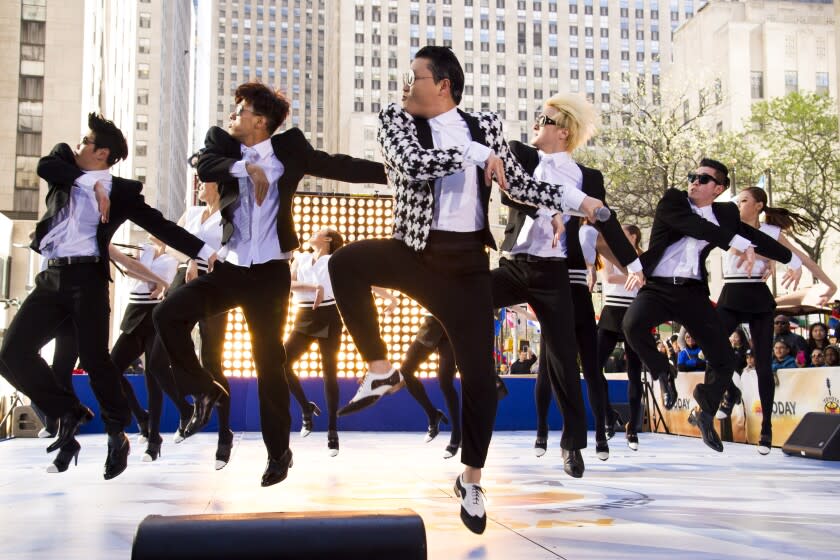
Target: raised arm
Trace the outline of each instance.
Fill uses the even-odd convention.
[[[415,181],[430,181],[462,171],[470,164],[464,156],[464,147],[456,147],[441,149],[424,149],[418,141],[413,117],[403,110],[396,103],[391,103],[380,111],[377,139],[381,147],[386,166],[403,176]]]
[[[37,174],[49,183],[60,184],[68,184],[72,185],[78,177],[82,175],[83,171],[76,165],[72,149],[65,143],[59,143],[52,150],[49,155],[40,158],[37,168]]]
[[[234,176],[230,173],[232,166],[240,160],[240,143],[219,127],[211,127],[208,131],[205,138],[205,148],[199,157],[196,167],[199,177],[202,181],[218,183],[233,180]]]
[[[157,275],[144,265],[137,260],[125,254],[112,244],[109,244],[108,250],[110,259],[123,268],[127,276],[136,279],[161,285],[168,286],[169,282]]]
[[[777,240],[801,260],[803,266],[811,272],[814,278],[818,279],[825,284],[825,288],[820,296],[818,302],[821,306],[826,304],[837,291],[837,286],[821,267],[806,254],[792,243],[782,232]]]

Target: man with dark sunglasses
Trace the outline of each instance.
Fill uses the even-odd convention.
[[[757,254],[787,264],[792,269],[799,269],[802,263],[785,247],[767,235],[741,221],[737,206],[733,202],[717,203],[713,201],[729,186],[728,167],[716,160],[702,159],[696,172],[689,175],[690,182],[687,190],[670,188],[658,203],[655,213],[649,249],[640,256],[647,282],[627,311],[622,325],[626,340],[647,365],[655,377],[665,375],[671,367],[666,357],[658,352],[649,332],[652,328],[668,320],[674,320],[684,325],[692,334],[704,352],[708,364],[704,382],[696,386],[693,394],[700,408],[691,413],[689,421],[697,425],[705,444],[719,452],[724,448],[713,424],[714,416],[735,368],[735,356],[724,328],[709,299],[708,278],[705,261],[714,246],[739,253],[750,271]],[[676,401],[676,394],[665,395],[666,408],[672,408]]]

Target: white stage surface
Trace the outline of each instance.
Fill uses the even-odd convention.
[[[457,458],[445,460],[441,457],[449,435],[445,432],[428,445],[420,433],[341,433],[341,455],[328,457],[325,432],[315,432],[305,439],[293,433],[294,466],[285,482],[267,489],[258,486],[266,457],[260,433],[236,433],[231,463],[222,471],[214,471],[215,434],[203,433],[176,446],[166,433],[162,458],[153,463],[140,462],[144,448],[133,435],[129,468],[112,482],[101,479],[106,448],[104,436],[82,436],[79,464],[60,474],[46,474],[48,440],[20,439],[0,442],[2,521],[0,525],[0,559],[128,559],[137,524],[147,515],[289,511],[414,509],[425,521],[430,559],[510,560],[565,559],[720,559],[724,558],[791,559],[835,557],[840,546],[840,464],[786,456],[777,448],[764,458],[752,446],[728,443],[722,455],[707,449],[699,439],[642,433],[638,453],[628,449],[620,432],[611,442],[612,457],[605,463],[595,459],[593,433],[584,456],[587,468],[583,479],[572,479],[563,473],[558,434],[553,433],[545,457],[533,457],[533,433],[503,432],[495,433],[483,480],[489,499],[487,532],[478,537],[461,525],[451,484],[461,468]]]

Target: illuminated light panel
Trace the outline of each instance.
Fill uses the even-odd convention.
[[[393,198],[383,196],[296,194],[292,205],[294,220],[304,250],[309,250],[305,243],[312,233],[326,227],[332,227],[341,232],[347,243],[364,239],[388,237],[391,233]],[[399,366],[426,312],[422,307],[408,297],[398,294],[400,302],[392,314],[382,316],[384,301],[377,297],[376,302],[380,315],[383,337],[388,343],[390,361]],[[249,332],[242,312],[238,308],[228,312],[228,322],[224,346],[223,360],[224,374],[229,377],[255,377]],[[365,372],[365,364],[345,328],[338,357],[338,377],[361,377]],[[314,342],[294,366],[294,372],[301,378],[322,376],[321,361],[317,346]],[[417,374],[420,378],[435,377],[439,361],[435,352],[420,368]],[[287,336],[291,331],[296,311],[290,299],[290,306],[285,332]]]

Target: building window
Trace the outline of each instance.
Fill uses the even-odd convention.
[[[136,180],[142,182],[140,183],[145,183],[146,181],[147,175],[147,171],[145,167],[138,167],[136,168],[135,169],[135,176]]]
[[[751,99],[764,99],[763,86],[763,71],[751,71]]]
[[[137,105],[148,105],[149,101],[149,89],[137,89]]]
[[[785,94],[793,93],[798,91],[798,71],[785,71]]]
[[[149,64],[141,63],[138,66],[138,72],[137,76],[141,79],[148,79],[150,75],[150,68]]]
[[[140,131],[144,131],[148,130],[148,115],[136,115],[136,130]]]
[[[135,145],[135,156],[147,156],[147,142],[143,141],[137,141]]]
[[[829,76],[827,72],[816,72],[816,83],[815,92],[820,95],[829,95]]]
[[[139,27],[143,29],[147,29],[151,28],[151,14],[147,13],[140,13],[139,18]]]

